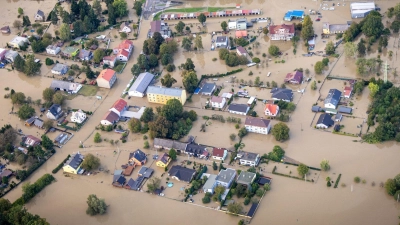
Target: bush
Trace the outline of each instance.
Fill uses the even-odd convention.
[[[94,137],[94,142],[96,143],[100,143],[102,141],[101,136],[98,132],[97,132]]]
[[[248,205],[250,203],[251,199],[248,197],[246,197],[244,201],[244,205]]]
[[[327,181],[327,187],[331,187],[331,182],[329,181]]]
[[[260,63],[260,59],[256,57],[255,57],[251,60],[255,63]]]
[[[48,58],[45,59],[45,63],[48,67],[49,66],[54,64],[54,61],[52,59]]]
[[[202,199],[202,203],[205,204],[212,202],[211,201],[211,194],[210,193],[206,193],[204,197]]]
[[[360,183],[361,180],[360,177],[356,176],[354,179],[355,184],[356,183]]]
[[[56,168],[52,170],[52,173],[55,174],[63,167],[65,162],[70,158],[70,155],[68,155],[63,161],[63,162],[59,164]]]

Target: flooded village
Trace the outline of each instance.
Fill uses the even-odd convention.
[[[348,1],[283,1],[252,0],[240,1],[206,0],[202,1],[48,0],[6,0],[1,18],[0,51],[1,101],[0,120],[0,185],[2,198],[26,208],[29,213],[38,215],[51,224],[124,224],[128,223],[209,224],[399,224],[398,186],[400,137],[396,111],[397,98],[385,98],[390,106],[382,109],[378,97],[386,94],[396,96],[400,82],[397,72],[399,47],[400,5],[397,1],[358,2]],[[105,202],[104,210],[94,217],[88,209],[88,196],[93,194]],[[33,195],[28,195],[29,185],[43,185],[45,173],[55,177]],[[371,22],[378,29],[366,29]]]

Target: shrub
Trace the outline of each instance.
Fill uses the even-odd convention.
[[[355,184],[356,183],[360,183],[361,180],[360,177],[356,176],[354,179]]]
[[[63,167],[65,162],[70,158],[70,155],[68,155],[63,161],[63,162],[59,164],[56,168],[52,170],[52,173],[55,174]]]
[[[52,59],[48,58],[45,59],[45,63],[48,67],[49,66],[54,64],[54,61]]]

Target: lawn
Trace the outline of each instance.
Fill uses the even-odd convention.
[[[92,96],[96,95],[96,94],[98,90],[98,86],[90,85],[83,85],[83,88],[82,86],[81,90],[77,93],[84,96]]]
[[[229,7],[225,8],[219,7],[196,7],[194,8],[186,8],[172,9],[168,9],[161,12],[158,12],[153,18],[154,22],[156,20],[160,20],[160,16],[162,13],[177,12],[175,13],[183,12],[187,13],[202,12],[213,12],[222,11],[220,10],[235,8],[233,7]]]

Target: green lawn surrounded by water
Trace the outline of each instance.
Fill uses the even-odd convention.
[[[159,12],[153,17],[153,21],[158,20],[160,20],[160,15],[163,13],[173,12],[176,13],[182,12],[186,13],[205,12],[215,12],[227,9],[231,9],[236,7],[225,7],[227,8],[219,7],[195,7],[193,8],[183,8],[173,9],[169,9]]]

